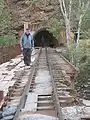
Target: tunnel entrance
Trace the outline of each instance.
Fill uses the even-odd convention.
[[[59,44],[58,43],[57,39],[53,36],[54,35],[47,30],[45,29],[41,29],[39,30],[35,33],[33,37],[34,37],[35,45],[37,47],[55,47]]]

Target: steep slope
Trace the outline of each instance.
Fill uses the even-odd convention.
[[[23,28],[24,21],[25,22],[29,22],[29,24],[39,23],[43,25],[44,23],[45,22],[46,25],[46,22],[44,21],[49,21],[47,20],[49,19],[58,12],[58,8],[59,9],[57,0],[56,1],[54,0],[38,0],[38,2],[33,2],[30,0],[6,0],[6,1],[11,12],[13,24],[13,28],[17,30],[21,30],[19,29]]]

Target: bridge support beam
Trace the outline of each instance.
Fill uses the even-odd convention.
[[[27,27],[28,29],[28,22],[24,22],[24,33],[26,30]]]
[[[73,76],[69,77],[71,78],[71,89],[74,89],[75,87],[75,77]]]

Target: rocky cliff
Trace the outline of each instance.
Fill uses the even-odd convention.
[[[59,8],[58,1],[56,0],[36,0],[38,1],[34,0],[5,0],[5,3],[9,6],[7,7],[11,10],[10,11],[12,18],[12,25],[15,30],[19,30],[23,28],[23,26],[24,22],[28,22],[29,24],[33,24],[38,23],[43,24],[41,25],[48,23],[45,21],[47,21],[51,18],[58,13]]]

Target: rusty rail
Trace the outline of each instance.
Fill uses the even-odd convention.
[[[62,57],[64,56],[60,54],[60,58],[61,56],[70,66],[73,70],[74,72],[79,73],[79,69],[77,68],[72,64],[64,57]]]
[[[55,50],[56,53],[68,64],[71,68],[74,73],[78,74],[80,72],[78,68],[77,68],[71,63],[60,53],[59,53]]]
[[[52,81],[53,85],[52,83],[53,87],[53,93],[54,91],[53,97],[55,101],[55,107],[57,115],[59,119],[60,120],[64,120],[62,112],[62,107],[60,105],[58,96],[55,83],[54,80],[52,71],[51,66],[51,65],[48,60],[48,53],[47,55],[48,52],[46,48],[46,55],[47,61],[49,68]]]
[[[35,72],[38,61],[41,51],[41,47],[39,50],[37,59],[35,61],[33,66],[32,67],[31,73],[29,74],[27,83],[26,84],[21,98],[18,106],[17,109],[15,116],[13,120],[17,120],[19,116],[21,110],[24,106],[26,97],[27,96],[32,82],[34,74],[35,74]]]

